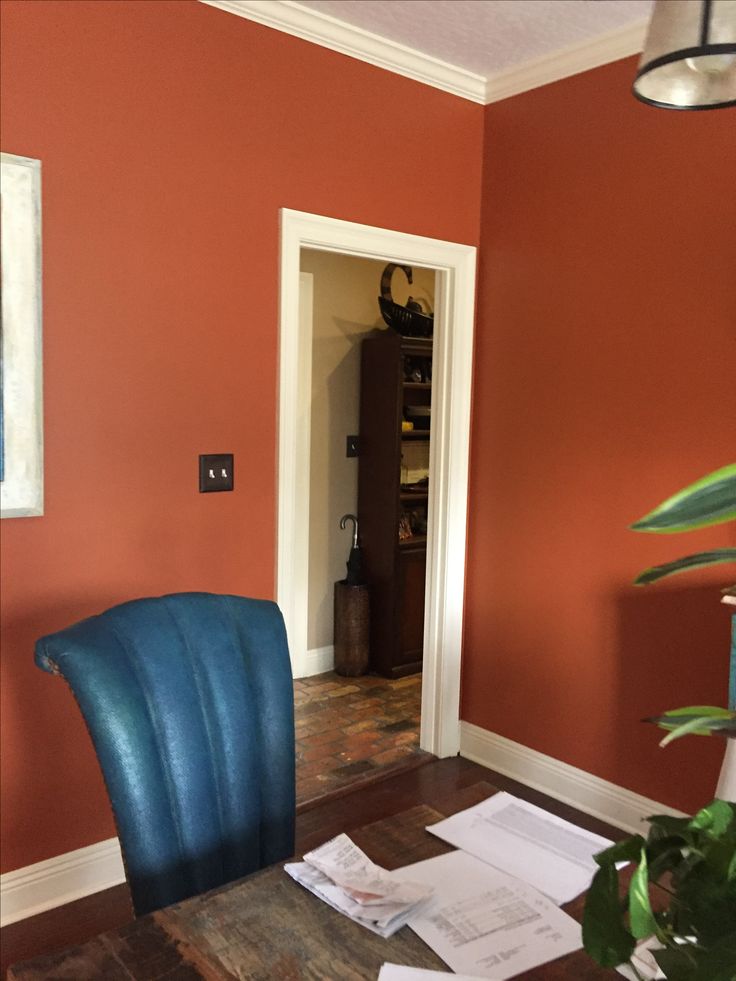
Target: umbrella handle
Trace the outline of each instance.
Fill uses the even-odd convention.
[[[348,521],[352,521],[353,525],[353,536],[352,547],[356,548],[358,544],[358,520],[356,516],[352,514],[344,514],[340,520],[340,528],[344,530]]]

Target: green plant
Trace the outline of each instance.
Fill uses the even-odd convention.
[[[652,511],[631,525],[632,530],[660,534],[670,534],[688,531],[726,522],[736,519],[736,462],[714,471],[670,497]],[[712,706],[685,706],[647,719],[670,733],[662,740],[661,746],[687,734],[706,735],[717,733],[723,735],[736,734],[736,646],[732,654],[729,689],[729,709]],[[690,554],[662,565],[651,567],[640,573],[634,581],[634,585],[647,585],[663,578],[695,568],[717,564],[736,562],[736,548],[725,547],[707,551]],[[725,591],[734,594],[736,587]],[[736,645],[736,626],[734,632],[734,645]]]
[[[587,895],[583,923],[583,942],[587,953],[603,967],[615,967],[628,962],[635,976],[642,977],[630,960],[638,941],[653,937],[661,947],[652,954],[669,981],[736,981],[736,804],[717,799],[693,817],[651,816],[648,836],[634,835],[595,856],[599,867]],[[663,534],[686,531],[736,519],[736,464],[729,464],[681,490],[631,526],[634,530]],[[734,624],[728,709],[711,706],[688,706],[646,719],[669,731],[661,745],[688,734],[711,734],[736,735],[736,628]],[[736,562],[736,548],[721,548],[686,556],[641,572],[634,585],[646,585],[671,575],[715,563]],[[622,886],[616,864],[622,862],[636,862],[624,899],[620,898]],[[736,587],[725,591],[736,597]]]
[[[670,497],[649,513],[630,526],[635,531],[659,534],[671,534],[693,530],[736,519],[736,462],[714,471]],[[646,585],[665,577],[694,568],[726,562],[736,562],[736,548],[720,548],[713,550],[690,554],[660,566],[655,566],[641,572],[634,581],[634,585]]]
[[[587,896],[583,922],[583,941],[586,952],[603,967],[615,967],[629,961],[638,941],[654,935],[661,947],[652,954],[669,981],[736,981],[736,804],[716,800],[691,818],[678,818],[662,815],[649,818],[650,829],[646,840],[638,834],[616,844],[595,856],[599,867]],[[618,862],[636,862],[624,900],[620,899],[621,877],[630,873],[616,868]],[[634,966],[630,965],[637,977],[642,977]]]

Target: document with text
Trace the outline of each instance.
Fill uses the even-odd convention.
[[[504,981],[520,973],[579,949],[582,945],[580,925],[534,888],[463,851],[453,852],[402,868],[391,874],[434,888],[434,896],[420,910],[409,918],[409,925],[454,972],[495,981]]]
[[[610,840],[589,832],[546,811],[501,791],[479,804],[431,826],[427,830],[453,845],[516,877],[540,890],[559,905],[570,901],[589,887],[597,868],[593,855],[613,844]]]

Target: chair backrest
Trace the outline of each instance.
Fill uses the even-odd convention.
[[[226,595],[185,593],[130,601],[36,642],[36,665],[67,680],[80,707],[95,746],[113,808],[135,911],[138,916],[240,877],[293,854],[295,817],[295,762],[292,678],[283,618],[275,603]]]

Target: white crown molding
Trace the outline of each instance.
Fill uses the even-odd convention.
[[[640,52],[643,46],[646,29],[645,20],[568,47],[487,78],[460,68],[307,7],[291,0],[200,0],[205,4],[284,32],[479,104],[488,104]]]
[[[488,78],[486,82],[485,103],[489,104],[574,75],[638,53],[642,50],[648,23],[644,20],[589,40],[572,45]]]
[[[456,67],[410,48],[348,24],[337,19],[288,0],[200,0],[206,4],[289,34],[480,104],[485,100],[485,78]]]
[[[642,833],[642,821],[654,814],[667,814],[678,817],[685,816],[682,812],[616,785],[594,775],[467,722],[461,722],[460,755],[505,775],[632,834]]]
[[[119,884],[125,881],[125,874],[118,838],[112,838],[0,875],[0,907],[2,911],[0,926],[4,927],[9,924],[70,902]]]

